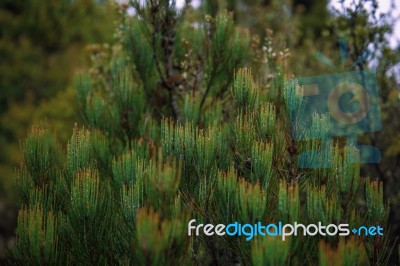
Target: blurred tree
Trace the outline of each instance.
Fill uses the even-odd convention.
[[[111,41],[114,20],[113,9],[110,5],[101,5],[93,1],[82,0],[74,1],[61,0],[49,1],[30,0],[26,1],[18,0],[6,0],[0,2],[0,116],[3,121],[11,121],[12,123],[6,125],[2,123],[0,127],[0,143],[6,146],[16,148],[13,144],[17,144],[21,133],[30,127],[30,123],[26,123],[26,127],[14,128],[19,124],[18,120],[12,120],[16,111],[8,112],[11,103],[18,108],[18,113],[25,113],[26,120],[31,119],[32,110],[37,106],[42,99],[48,99],[67,87],[76,68],[85,66],[85,58],[83,54],[85,43]],[[0,158],[0,164],[4,165],[10,162],[9,153],[1,153]],[[31,103],[31,107],[24,108],[24,103]],[[0,177],[4,178],[3,171]]]
[[[393,242],[400,234],[400,193],[398,186],[400,179],[400,146],[399,142],[400,122],[399,112],[400,108],[400,76],[398,71],[400,59],[400,44],[393,48],[390,44],[389,39],[394,37],[393,27],[398,20],[393,14],[395,1],[387,13],[380,12],[380,1],[372,0],[367,2],[359,0],[353,2],[353,6],[348,6],[344,3],[334,10],[335,18],[329,22],[332,35],[345,39],[348,46],[347,52],[351,60],[346,64],[354,64],[357,70],[369,70],[375,72],[380,92],[380,99],[383,127],[381,131],[360,136],[360,142],[375,146],[382,152],[382,161],[378,164],[367,164],[362,166],[363,174],[371,176],[379,176],[384,183],[385,189],[385,197],[389,198],[391,203],[390,219],[393,225]]]
[[[6,111],[9,100],[20,101],[24,100],[26,91],[31,91],[35,101],[55,95],[58,90],[63,89],[70,80],[73,68],[83,65],[81,53],[83,45],[87,43],[108,40],[113,28],[113,20],[110,6],[97,4],[93,1],[81,0],[76,1],[62,0],[51,1],[29,0],[6,0],[0,2],[0,88],[2,92],[0,98],[0,111],[2,115]]]
[[[280,27],[296,25],[296,19],[300,22],[298,25],[299,34],[297,41],[301,43],[305,38],[319,37],[326,25],[331,15],[327,9],[328,0],[251,0],[231,0],[219,1],[205,0],[201,2],[206,12],[212,15],[218,11],[226,9],[234,13],[235,22],[240,25],[247,27],[253,32],[264,36],[265,30],[265,26],[275,31],[280,31]],[[287,21],[285,18],[291,18]]]
[[[51,128],[57,128],[59,141],[66,141],[64,136],[71,124],[70,120],[77,120],[74,105],[74,101],[70,96],[73,90],[64,91],[69,85],[73,74],[75,70],[84,68],[86,64],[84,53],[85,46],[90,43],[111,41],[114,27],[115,12],[112,2],[105,1],[79,0],[53,0],[49,1],[35,0],[1,0],[0,5],[0,145],[2,151],[0,155],[0,215],[2,222],[0,226],[0,258],[4,252],[4,246],[3,238],[13,234],[12,230],[6,229],[14,227],[9,205],[13,202],[14,194],[11,187],[11,181],[22,156],[18,153],[20,140],[33,123],[42,120],[51,121]]]

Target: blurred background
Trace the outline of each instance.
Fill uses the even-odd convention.
[[[82,0],[71,1],[63,0],[44,1],[40,0],[1,0],[0,5],[0,258],[5,257],[6,247],[10,244],[16,224],[17,206],[13,182],[16,170],[22,160],[19,146],[20,140],[24,138],[34,123],[46,123],[57,136],[61,143],[65,143],[70,134],[74,122],[79,120],[75,97],[75,89],[71,86],[74,73],[86,67],[87,63],[87,50],[90,44],[105,43],[112,41],[115,25],[115,7],[109,3],[100,1]]]
[[[12,244],[17,213],[17,201],[13,183],[16,169],[20,165],[22,158],[19,145],[34,124],[46,124],[55,134],[64,147],[72,132],[73,124],[80,121],[73,84],[74,74],[92,67],[98,60],[96,51],[107,49],[118,39],[115,35],[126,14],[134,16],[134,10],[120,7],[128,1],[72,0],[0,0],[0,7],[0,260],[6,256],[7,247]],[[267,39],[279,50],[290,55],[285,71],[299,77],[337,72],[341,65],[337,39],[347,39],[348,55],[344,68],[348,68],[364,55],[362,66],[376,72],[378,83],[381,91],[382,131],[360,136],[360,142],[376,146],[381,150],[383,158],[380,164],[362,165],[362,176],[380,177],[384,181],[386,198],[390,203],[393,240],[400,233],[400,192],[398,188],[400,179],[400,74],[399,57],[400,24],[397,19],[400,14],[400,2],[396,6],[394,1],[356,0],[343,1],[339,0],[227,0],[223,1],[203,0],[192,0],[190,14],[194,17],[208,13],[214,16],[221,8],[233,11],[235,22],[239,27],[248,28],[254,35],[252,45],[260,45],[262,39]],[[177,0],[177,8],[183,7],[185,1]],[[332,67],[327,61],[338,67]],[[254,55],[255,62],[259,59]]]

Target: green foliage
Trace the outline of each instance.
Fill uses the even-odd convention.
[[[181,260],[181,256],[184,254],[184,250],[174,248],[177,247],[183,247],[185,239],[182,237],[186,231],[185,224],[182,219],[174,219],[170,220],[161,218],[159,214],[151,210],[140,209],[138,212],[137,222],[138,248],[139,254],[135,263],[139,263],[143,265],[156,265],[177,264]]]
[[[263,237],[265,238],[258,239],[252,243],[252,265],[287,265],[289,261],[290,240],[282,241],[279,239],[271,237]]]
[[[75,127],[65,152],[61,151],[46,131],[35,130],[24,143],[25,160],[18,180],[23,207],[19,219],[16,244],[12,252],[14,262],[33,264],[52,264],[62,259],[64,263],[90,265],[107,264],[142,265],[211,264],[215,265],[250,264],[262,265],[311,264],[329,265],[334,261],[345,265],[366,264],[385,264],[390,253],[387,228],[388,208],[383,199],[382,184],[360,176],[360,165],[354,163],[355,155],[353,148],[329,143],[334,167],[319,169],[298,167],[299,153],[312,148],[320,148],[321,144],[314,141],[299,143],[292,138],[293,133],[325,137],[328,122],[327,116],[314,116],[311,131],[303,132],[302,127],[294,122],[294,114],[302,112],[304,106],[298,84],[279,73],[279,62],[271,63],[271,79],[256,79],[244,65],[251,64],[247,57],[249,37],[234,25],[231,14],[223,11],[199,20],[195,32],[203,32],[199,38],[190,33],[188,9],[176,10],[174,1],[148,1],[146,6],[133,1],[137,16],[122,19],[120,39],[114,46],[99,48],[104,55],[90,73],[77,78],[77,96],[86,128]],[[256,236],[250,243],[244,236],[187,236],[187,224],[192,218],[198,223],[226,224],[237,221],[243,223],[272,222],[293,223],[348,223],[353,226],[378,224],[385,227],[385,235],[375,237],[355,236],[351,238],[298,236],[285,239]]]
[[[112,211],[113,204],[110,197],[111,190],[109,185],[100,186],[100,178],[97,170],[86,168],[87,169],[77,171],[71,185],[70,192],[70,200],[67,212],[65,216],[61,216],[62,231],[64,232],[64,243],[67,245],[69,254],[68,259],[74,264],[89,264],[96,265],[101,264],[107,261],[107,252],[109,252],[109,247],[103,243],[110,243],[113,237],[111,233],[113,226],[115,217]],[[98,222],[101,216],[104,222]]]
[[[0,145],[2,151],[0,157],[0,205],[2,220],[0,224],[0,264],[4,263],[4,258],[12,241],[15,229],[17,212],[15,187],[14,183],[15,169],[19,167],[23,158],[19,148],[20,140],[25,137],[30,128],[36,124],[45,124],[55,132],[55,137],[64,145],[70,137],[71,126],[77,121],[75,91],[71,86],[72,76],[76,70],[80,70],[86,66],[85,47],[88,43],[110,41],[113,33],[115,15],[113,3],[106,1],[79,0],[75,1],[55,0],[48,1],[34,0],[5,0],[0,2]]]
[[[58,231],[57,222],[54,214],[50,212],[46,215],[39,206],[32,206],[31,210],[24,208],[20,210],[19,215],[18,233],[19,237],[17,243],[14,249],[19,258],[24,258],[19,263],[29,260],[31,264],[39,265],[45,262],[51,264],[57,264],[61,262],[60,251],[60,244],[57,232]]]
[[[329,247],[319,245],[319,239],[299,236],[286,242],[270,238],[257,238],[251,243],[242,238],[187,238],[186,233],[187,222],[192,216],[203,222],[226,223],[235,221],[253,223],[267,219],[272,221],[312,223],[317,220],[326,223],[346,222],[361,225],[366,221],[383,225],[388,217],[381,189],[377,183],[360,180],[359,166],[349,163],[346,156],[354,156],[337,146],[333,147],[337,167],[330,169],[291,170],[281,177],[280,167],[293,167],[284,160],[275,167],[273,161],[281,155],[274,148],[274,138],[257,133],[258,120],[242,112],[240,107],[233,102],[229,108],[237,109],[239,119],[232,116],[232,131],[240,134],[231,134],[220,126],[210,125],[206,130],[188,121],[184,125],[166,118],[160,123],[161,138],[157,140],[147,139],[146,135],[131,139],[129,143],[119,142],[120,149],[109,149],[113,144],[106,141],[107,136],[92,130],[75,128],[68,146],[62,173],[48,182],[64,189],[64,203],[61,208],[56,202],[62,200],[56,189],[48,190],[44,180],[34,191],[29,182],[38,182],[34,174],[50,171],[54,165],[47,163],[52,146],[48,134],[37,129],[25,143],[27,155],[26,166],[30,175],[18,181],[36,194],[30,194],[25,208],[33,208],[31,212],[25,211],[21,214],[16,249],[13,253],[17,261],[28,257],[17,251],[22,249],[41,263],[48,263],[58,258],[60,252],[72,263],[96,264],[101,263],[137,263],[151,265],[182,263],[189,263],[193,255],[200,262],[215,261],[230,263],[231,258],[245,263],[275,263],[300,262],[304,251],[308,249],[307,263],[324,262],[326,256],[333,256],[326,252],[336,241],[329,239]],[[46,236],[56,230],[57,243],[43,241],[43,249],[48,249],[47,242],[54,250],[60,242],[69,249],[47,256],[35,257],[40,251],[28,248],[23,239],[36,236],[27,229],[23,231],[25,219],[45,219],[48,215],[58,222],[56,227],[47,227],[42,224],[31,225],[41,228]],[[380,254],[370,257],[369,263],[385,262],[385,244],[377,248],[373,238],[364,239],[360,237],[345,244],[339,244],[339,250],[356,246],[359,254]],[[341,250],[337,256],[347,264],[354,260],[353,255],[343,255]],[[210,253],[211,258],[199,256],[201,248]],[[119,100],[114,104],[123,105],[124,94],[118,94]],[[286,124],[287,115],[273,121]],[[360,200],[366,202],[365,210],[357,208]],[[327,180],[318,179],[319,171],[325,172]],[[265,106],[254,106],[254,113],[261,111]],[[41,205],[46,214],[34,212]],[[264,251],[268,247],[277,251],[271,254]],[[211,247],[218,250],[221,255],[208,251]],[[305,204],[300,199],[300,194],[306,194]],[[246,76],[245,82],[251,82],[251,76]],[[194,249],[189,248],[189,241],[193,242]],[[234,151],[229,145],[238,146]],[[291,90],[288,82],[285,90]],[[58,209],[55,215],[52,209]],[[189,251],[192,255],[184,256]],[[250,99],[243,104],[249,104]],[[365,186],[365,191],[359,187]]]
[[[367,263],[367,258],[365,253],[363,249],[363,245],[356,242],[354,238],[352,238],[347,242],[340,240],[337,249],[333,249],[328,246],[323,242],[320,243],[320,264],[325,266],[330,265],[362,265]]]
[[[251,73],[248,69],[241,69],[236,72],[235,81],[232,87],[232,92],[236,105],[242,109],[248,109],[250,110],[255,108],[257,97],[256,91],[254,87],[252,78]]]
[[[85,44],[95,41],[103,41],[110,37],[111,28],[108,24],[111,20],[107,18],[111,13],[111,6],[98,4],[93,1],[41,1],[35,0],[23,1],[19,0],[13,1],[6,0],[1,2],[0,9],[2,32],[0,39],[0,49],[1,59],[0,63],[1,75],[0,87],[2,92],[0,99],[0,113],[4,114],[10,101],[20,101],[24,99],[27,89],[33,93],[36,101],[53,96],[61,89],[65,88],[71,77],[73,66],[83,66],[83,58],[79,55],[83,50]],[[8,68],[12,64],[13,68]]]
[[[379,88],[383,127],[381,131],[361,137],[361,141],[377,147],[382,151],[382,160],[380,164],[371,166],[363,166],[361,171],[365,171],[370,176],[379,176],[384,183],[385,193],[385,197],[391,198],[391,216],[393,220],[394,234],[397,236],[400,229],[398,226],[400,220],[399,203],[400,196],[397,189],[395,188],[398,181],[399,171],[397,160],[399,154],[398,145],[399,120],[396,114],[399,106],[399,100],[398,93],[399,85],[398,76],[395,72],[399,61],[399,45],[394,46],[386,36],[394,33],[393,25],[398,21],[394,13],[394,8],[390,8],[387,13],[381,14],[379,8],[381,5],[380,1],[370,1],[370,9],[365,8],[362,1],[355,1],[354,8],[347,8],[340,6],[334,13],[338,14],[337,20],[333,20],[329,23],[332,30],[336,35],[346,39],[348,43],[348,53],[351,60],[356,65],[355,68],[359,70],[372,69],[376,72],[377,81]]]

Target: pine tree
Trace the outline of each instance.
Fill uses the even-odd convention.
[[[285,55],[271,59],[267,53],[249,48],[251,41],[248,31],[234,26],[231,13],[224,12],[198,19],[190,8],[177,9],[173,1],[148,1],[145,6],[133,1],[136,16],[122,18],[118,31],[118,42],[112,47],[98,47],[92,71],[76,79],[78,101],[86,126],[75,126],[65,153],[48,130],[35,127],[23,143],[24,160],[16,181],[21,200],[16,241],[12,251],[12,260],[18,264],[41,265],[65,264],[88,265],[110,264],[137,265],[251,265],[321,264],[326,265],[386,264],[390,248],[387,243],[387,226],[388,207],[383,201],[382,183],[371,178],[360,177],[360,165],[352,162],[356,156],[352,148],[333,143],[328,152],[308,159],[312,162],[332,159],[332,168],[300,168],[298,162],[300,151],[322,148],[321,141],[295,141],[293,133],[302,129],[293,117],[305,107],[298,84],[285,73]],[[188,222],[194,218],[198,224],[215,224],[272,222],[312,224],[319,220],[322,224],[379,225],[385,227],[385,236],[320,237],[299,235],[282,241],[279,237],[256,237],[248,242],[244,236],[188,236]],[[311,130],[303,133],[325,137],[329,121],[326,116],[314,115]],[[259,64],[251,60],[256,54],[264,56]],[[263,76],[252,75],[266,71]]]

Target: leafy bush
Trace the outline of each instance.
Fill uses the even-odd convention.
[[[199,223],[227,224],[235,221],[253,224],[258,222],[309,223],[348,223],[352,225],[387,225],[388,209],[383,200],[382,183],[369,178],[360,178],[360,165],[351,162],[354,156],[350,147],[341,147],[338,142],[332,146],[333,168],[307,169],[298,167],[297,161],[300,151],[321,147],[319,141],[297,142],[292,138],[292,115],[302,108],[303,101],[296,82],[286,78],[284,56],[253,65],[249,55],[250,38],[248,31],[235,27],[230,13],[220,12],[214,17],[191,21],[190,9],[176,10],[173,1],[149,1],[146,6],[133,2],[137,16],[126,18],[120,26],[119,43],[110,47],[97,47],[95,64],[89,73],[77,78],[77,99],[86,127],[75,126],[65,153],[48,131],[35,127],[24,142],[24,163],[18,174],[17,185],[21,201],[16,242],[12,252],[14,262],[33,264],[133,264],[148,265],[205,264],[228,265],[240,263],[245,265],[330,264],[334,261],[345,265],[386,264],[389,253],[386,230],[384,236],[354,236],[350,238],[296,236],[283,240],[261,236],[247,242],[244,237],[187,237],[187,224],[193,218]],[[315,134],[325,134],[327,123],[325,116],[314,116]],[[268,68],[270,78],[265,80],[252,75]]]

